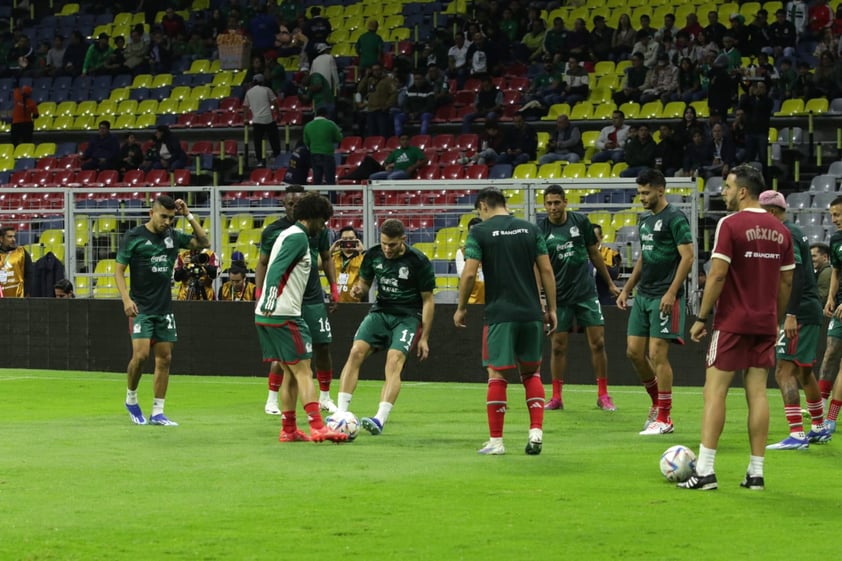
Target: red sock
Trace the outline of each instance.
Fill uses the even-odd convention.
[[[657,378],[653,378],[650,380],[642,382],[644,386],[652,401],[652,406],[657,407],[658,405],[658,399]]]
[[[553,379],[552,382],[552,399],[556,399],[561,400],[562,396],[563,384],[564,384],[563,380],[559,380]]]
[[[536,428],[541,429],[543,424],[545,395],[544,387],[538,372],[521,379],[525,388],[526,402],[530,418],[530,429]]]
[[[292,411],[283,411],[281,416],[282,424],[282,431],[289,433],[293,432],[297,430],[296,414],[294,410]]]
[[[820,400],[816,402],[807,401],[806,403],[808,411],[811,417],[811,425],[821,425],[823,422],[823,402]]]
[[[800,405],[785,405],[784,408],[786,418],[790,429],[790,433],[798,433],[803,432],[803,417],[801,413]]]
[[[818,380],[818,387],[819,387],[822,399],[828,399],[832,391],[833,382],[829,380]]]
[[[270,372],[268,376],[268,386],[270,391],[278,392],[281,386],[283,379],[283,374],[275,374]]]
[[[842,407],[842,401],[838,400],[831,400],[830,404],[828,408],[827,419],[832,421],[836,421],[841,407]]]
[[[599,377],[595,380],[597,380],[598,390],[598,396],[608,395],[608,389],[607,391],[608,384],[607,377]]]
[[[672,392],[665,392],[661,393],[657,393],[658,413],[657,421],[667,423],[671,421],[670,415],[671,411],[672,397]]]
[[[307,414],[308,422],[311,429],[320,429],[324,426],[322,418],[320,414],[318,402],[311,402],[304,405],[304,409]]]
[[[319,387],[321,391],[329,391],[331,383],[332,377],[332,370],[325,371],[321,371],[317,370],[316,375],[318,381]]]
[[[503,430],[507,399],[507,381],[502,379],[493,379],[488,381],[487,396],[487,412],[490,438],[501,438],[503,434]]]

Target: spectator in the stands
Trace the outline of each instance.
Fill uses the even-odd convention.
[[[637,126],[637,134],[630,137],[626,145],[624,154],[625,160],[629,167],[624,170],[620,173],[620,177],[636,177],[643,169],[654,167],[655,161],[655,151],[656,145],[650,134],[648,125],[645,122]]]
[[[671,100],[678,91],[678,68],[670,62],[669,57],[666,53],[658,54],[656,65],[648,71],[646,79],[642,88],[640,103],[643,104],[652,101],[659,100],[665,104]]]
[[[312,43],[327,43],[332,30],[332,26],[329,20],[321,15],[321,7],[317,6],[313,6],[310,11],[311,17],[303,28],[303,32]]]
[[[464,158],[459,162],[465,164],[465,163],[485,165],[492,165],[498,161],[500,154],[504,152],[506,148],[505,137],[498,123],[492,120],[486,123],[484,132],[480,138],[481,142],[480,146],[476,153],[469,158]]]
[[[643,65],[648,69],[654,68],[657,63],[657,59],[659,52],[659,43],[652,38],[651,35],[644,30],[638,30],[636,37],[636,42],[633,47],[632,52],[641,54],[643,58]]]
[[[373,64],[378,64],[382,63],[384,44],[383,38],[378,33],[379,24],[377,20],[371,18],[367,25],[367,31],[360,36],[355,45],[355,50],[359,57],[358,71],[362,72]]]
[[[380,136],[387,137],[391,136],[391,124],[389,120],[389,113],[392,107],[396,106],[398,90],[396,82],[391,76],[385,72],[380,64],[373,64],[357,86],[357,102],[358,110],[363,112],[366,118],[365,123],[365,136]]]
[[[593,28],[590,32],[589,43],[590,54],[589,58],[595,61],[617,60],[612,47],[612,42],[615,30],[607,26],[604,16],[600,15],[596,15],[593,19]]]
[[[74,30],[70,35],[69,41],[65,50],[63,61],[63,73],[66,75],[75,76],[81,73],[88,47],[86,44],[82,35],[78,30]]]
[[[721,48],[723,47],[723,38],[728,30],[719,20],[718,13],[716,10],[710,10],[707,15],[708,25],[703,29],[708,40],[714,42]]]
[[[458,89],[463,88],[469,73],[470,67],[467,57],[467,53],[471,43],[466,41],[465,34],[461,32],[454,33],[454,43],[448,51],[448,78],[456,80]]]
[[[745,111],[738,107],[735,111],[735,115],[730,127],[730,136],[734,143],[736,152],[735,157],[736,161],[743,162],[745,161],[747,136],[745,125]]]
[[[703,28],[699,22],[697,13],[692,11],[686,14],[685,26],[678,32],[687,35],[689,40],[692,42],[697,36],[703,32]]]
[[[540,18],[532,21],[528,32],[521,38],[521,42],[514,46],[513,50],[516,58],[522,62],[531,62],[539,59],[544,53],[545,24]]]
[[[108,59],[112,52],[112,49],[109,44],[109,35],[103,32],[99,34],[97,41],[89,47],[85,56],[82,68],[82,75],[95,75],[108,73],[105,66]]]
[[[399,147],[392,151],[384,162],[384,171],[376,172],[370,176],[370,180],[385,180],[383,179],[395,180],[412,179],[415,175],[418,169],[426,163],[427,159],[424,153],[420,148],[410,145],[409,140],[409,135],[403,133],[399,138]]]
[[[436,108],[441,107],[450,103],[452,98],[447,77],[437,59],[428,60],[426,80],[432,87],[434,92],[434,104]]]
[[[645,80],[646,80],[647,70],[643,63],[643,55],[636,51],[631,57],[631,66],[627,67],[624,72],[625,74],[621,84],[620,91],[613,93],[613,100],[618,107],[624,103],[631,101],[635,102],[639,102]]]
[[[575,163],[580,161],[584,154],[584,149],[579,128],[571,124],[567,115],[563,114],[558,117],[556,122],[557,126],[555,131],[551,134],[550,139],[547,144],[547,153],[540,158],[539,163],[540,165],[557,161],[566,161],[571,163]]]
[[[796,47],[798,35],[795,26],[792,22],[787,20],[787,12],[782,8],[775,11],[775,21],[769,25],[769,33],[770,37],[769,48],[773,51],[769,54],[774,57],[776,61],[783,57],[796,57]]]
[[[82,169],[89,170],[107,170],[118,169],[120,153],[120,147],[119,140],[110,132],[110,122],[106,120],[101,120],[98,127],[98,132],[90,141],[81,158],[82,162]]]
[[[413,82],[403,95],[399,95],[399,103],[398,110],[394,112],[394,131],[396,136],[400,136],[406,122],[420,122],[420,134],[428,135],[430,123],[435,109],[435,93],[431,84],[427,82],[424,73],[418,69],[413,75]]]
[[[748,39],[749,49],[748,54],[751,56],[757,56],[764,49],[768,49],[772,43],[771,32],[768,22],[768,10],[761,9],[756,12],[754,20],[748,26],[749,41]]]
[[[64,56],[66,49],[63,36],[58,33],[54,38],[51,48],[47,51],[45,74],[52,76],[57,75],[62,72]]]
[[[764,167],[767,160],[768,138],[773,107],[773,100],[768,96],[766,82],[760,81],[751,83],[747,94],[740,99],[740,107],[745,111],[746,148],[745,161],[759,161]]]
[[[591,162],[605,162],[610,161],[614,163],[622,161],[624,156],[624,148],[628,138],[630,127],[625,122],[625,116],[623,112],[619,110],[615,110],[612,114],[612,124],[601,129],[600,134],[595,143],[597,151],[591,158]]]
[[[248,23],[248,31],[252,39],[252,52],[262,54],[274,48],[276,35],[279,31],[277,20],[269,11],[269,5],[268,3],[261,6],[251,18]]]
[[[587,29],[585,20],[582,18],[575,18],[573,29],[567,33],[565,51],[568,57],[575,56],[578,61],[582,61],[589,60],[590,54],[590,34]]]
[[[703,47],[694,40],[695,36],[692,36],[683,30],[680,30],[675,37],[676,57],[673,63],[680,63],[681,59],[687,58],[692,62],[694,66],[702,62],[704,58],[704,52]]]
[[[614,32],[612,38],[612,49],[617,61],[626,60],[633,53],[632,49],[636,41],[636,31],[632,26],[630,18],[627,13],[622,13],[619,18],[617,28]]]
[[[663,16],[663,24],[656,32],[654,38],[657,41],[661,41],[666,37],[674,37],[679,30],[675,27],[676,19],[674,13],[668,13]]]
[[[120,161],[117,169],[123,174],[127,171],[132,170],[140,169],[144,161],[144,156],[141,145],[136,140],[135,134],[130,132],[126,136],[126,141],[122,146],[120,152]]]
[[[157,127],[153,137],[153,145],[147,152],[145,156],[145,161],[143,165],[145,169],[163,169],[169,171],[185,168],[187,163],[187,156],[183,149],[179,140],[175,137],[167,126],[162,125]]]
[[[542,58],[548,59],[553,63],[559,63],[564,60],[568,32],[561,17],[555,17],[552,23],[552,27],[545,32],[542,46],[543,52]]]
[[[149,53],[150,71],[154,74],[164,73],[169,72],[173,62],[173,56],[171,46],[167,37],[159,30],[152,31]]]
[[[560,96],[557,103],[566,103],[572,107],[577,103],[588,98],[590,88],[588,71],[580,64],[581,59],[571,49],[562,82]]]
[[[703,137],[708,137],[708,130],[706,124],[698,118],[696,109],[691,104],[685,107],[681,122],[676,126],[676,138],[685,146],[691,142],[694,131],[700,131]]]
[[[655,148],[655,167],[668,177],[672,176],[683,167],[684,147],[676,138],[672,127],[665,123],[660,125],[659,129],[660,133],[660,139]]]
[[[695,178],[700,177],[704,177],[703,169],[711,165],[709,144],[700,130],[696,129],[692,132],[691,142],[685,146],[682,170],[676,175]]]
[[[462,133],[470,133],[471,129],[471,124],[477,119],[483,118],[487,120],[496,120],[502,115],[504,96],[502,90],[495,86],[491,77],[487,75],[482,78],[479,91],[477,92],[473,108],[475,110],[467,114],[463,117],[462,124]]]
[[[186,34],[187,28],[184,18],[174,10],[171,6],[166,8],[165,13],[160,23],[160,25],[167,37],[173,39],[177,37],[181,34]]]
[[[537,148],[537,135],[535,131],[525,120],[523,114],[519,113],[515,113],[513,117],[513,126],[508,129],[505,134],[505,150],[499,154],[495,163],[501,164],[504,163],[514,166],[534,160],[536,156]]]
[[[707,92],[702,89],[699,73],[694,62],[689,58],[686,57],[681,59],[677,77],[678,81],[678,89],[674,97],[688,104],[694,101],[699,101],[705,98]]]
[[[143,39],[141,31],[136,29],[131,29],[129,41],[124,50],[125,65],[133,75],[149,72],[149,61],[148,57],[149,45]]]
[[[322,75],[327,85],[333,93],[334,97],[338,93],[340,85],[337,63],[335,59],[331,54],[331,46],[325,43],[319,43],[313,46],[316,54],[312,61],[310,69],[310,74],[317,73]]]

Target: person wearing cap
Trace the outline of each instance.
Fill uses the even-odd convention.
[[[107,72],[105,66],[109,59],[112,53],[112,49],[109,44],[109,36],[104,32],[99,34],[97,41],[89,46],[85,56],[82,68],[82,75],[93,75],[102,74]]]
[[[776,350],[776,362],[775,379],[781,391],[784,404],[784,411],[790,432],[788,437],[781,441],[767,446],[767,449],[786,450],[804,450],[812,443],[827,443],[831,438],[831,433],[824,425],[824,413],[821,393],[813,371],[822,321],[822,305],[812,265],[812,259],[808,239],[799,227],[786,216],[787,202],[780,192],[768,189],[760,194],[759,200],[761,207],[781,221],[791,234],[794,250],[795,269],[793,275],[791,296],[787,305],[785,319],[780,329]],[[799,383],[804,390],[807,408],[811,418],[811,430],[805,434],[800,400]]]
[[[382,62],[382,58],[384,42],[382,37],[377,33],[379,25],[378,20],[370,19],[367,25],[367,31],[360,36],[355,45],[355,50],[359,56],[359,71],[363,72],[372,65]]]
[[[330,52],[331,46],[325,43],[319,43],[315,45],[316,55],[311,62],[310,73],[312,75],[317,73],[321,75],[334,97],[337,93],[340,85],[337,65],[335,59]],[[332,109],[330,113],[332,117],[334,112]]]
[[[780,322],[784,317],[792,290],[795,262],[792,237],[788,229],[776,218],[761,208],[759,198],[765,187],[761,172],[746,164],[735,167],[727,178],[722,193],[729,215],[721,219],[717,226],[711,261],[702,300],[690,330],[690,338],[697,343],[707,336],[711,315],[713,324],[706,360],[706,373],[700,449],[694,475],[677,487],[692,490],[712,490],[718,487],[714,466],[719,440],[724,426],[727,393],[736,371],[742,370],[748,411],[748,430],[750,453],[748,469],[740,487],[751,490],[764,490],[764,460],[769,427],[767,388],[768,369],[775,365],[775,349]],[[795,337],[795,328],[785,335]]]
[[[268,137],[274,158],[281,153],[280,136],[273,112],[277,103],[277,97],[270,87],[266,87],[264,74],[255,74],[252,87],[246,92],[242,106],[245,118],[248,123],[249,111],[251,112],[251,122],[253,129],[254,146],[257,163],[257,167],[266,167],[266,156],[263,144],[264,139]]]
[[[12,144],[16,146],[22,143],[33,143],[34,121],[39,115],[36,102],[32,98],[32,88],[28,85],[23,86],[15,88],[13,94],[13,100],[12,119],[10,131],[11,140]]]

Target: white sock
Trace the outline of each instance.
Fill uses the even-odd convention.
[[[269,390],[267,398],[267,403],[279,404],[278,403],[278,399],[279,393],[280,392],[276,391]]]
[[[319,401],[327,401],[331,400],[330,392],[328,391],[324,391],[320,390],[320,394]]]
[[[703,476],[714,474],[714,466],[716,451],[716,449],[709,449],[700,444],[700,449],[696,469],[698,475]]]
[[[764,463],[765,457],[759,456],[750,455],[750,459],[747,471],[748,475],[754,477],[763,477],[764,471]]]
[[[126,399],[126,404],[129,405],[136,405],[138,404],[137,395],[137,390],[128,390],[127,388]]]
[[[801,431],[795,432],[791,432],[789,436],[802,440],[806,439],[806,435],[803,430]]]
[[[345,412],[349,411],[350,404],[352,397],[352,393],[339,392],[338,394],[337,407],[340,412]]]
[[[390,413],[393,407],[393,403],[385,402],[379,402],[378,410],[375,416],[381,423],[381,425],[385,425],[388,419]]]
[[[153,398],[152,415],[153,416],[160,414],[163,414],[164,410],[164,405],[165,399],[161,398]]]

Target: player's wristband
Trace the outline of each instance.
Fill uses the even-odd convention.
[[[262,289],[258,287],[256,288],[255,289],[255,298],[259,300],[262,294]]]
[[[333,302],[338,302],[340,298],[340,295],[339,290],[337,284],[334,283],[330,285],[331,296],[333,300]]]
[[[694,318],[694,322],[700,322],[704,324],[707,324],[707,318],[703,318],[699,316],[697,316]]]
[[[188,213],[186,216],[186,219],[189,221],[193,221],[195,218],[193,214],[192,213]]]

